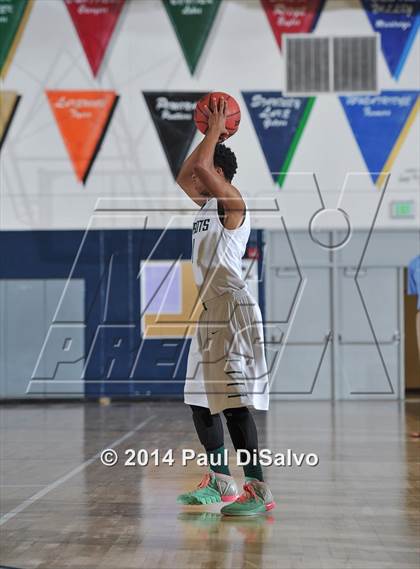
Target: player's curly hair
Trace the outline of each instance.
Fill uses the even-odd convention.
[[[237,160],[235,155],[233,151],[222,143],[218,143],[215,148],[214,157],[213,162],[215,167],[220,167],[223,171],[225,177],[227,181],[231,182],[237,170]]]

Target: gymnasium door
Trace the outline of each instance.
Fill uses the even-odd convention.
[[[336,346],[337,364],[336,398],[341,399],[374,397],[395,399],[400,397],[400,342],[401,334],[399,322],[400,318],[399,309],[399,268],[363,267],[357,274],[354,266],[339,267],[337,310],[338,314],[337,323],[339,327]]]
[[[267,358],[271,373],[271,397],[276,398],[310,398],[327,399],[332,396],[332,364],[331,341],[332,319],[330,296],[330,268],[329,253],[315,244],[306,233],[295,233],[288,235],[278,231],[266,233],[266,248],[265,252],[266,266],[266,333]]]
[[[420,357],[416,331],[417,300],[416,296],[407,294],[407,269],[404,272],[404,299],[405,343],[404,347],[405,353],[405,381],[406,391],[420,390]]]
[[[340,399],[377,398],[396,399],[402,396],[402,362],[401,329],[403,320],[401,299],[403,282],[402,270],[397,260],[389,257],[388,235],[378,235],[365,262],[357,272],[360,253],[366,240],[366,234],[356,233],[342,250],[327,250],[316,245],[305,232],[284,233],[275,231],[266,233],[267,353],[271,369],[271,393],[273,398],[325,398]],[[326,234],[320,241],[326,243],[341,242]]]

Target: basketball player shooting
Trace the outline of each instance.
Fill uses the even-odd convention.
[[[198,103],[195,117],[197,126],[205,132],[205,137],[184,163],[177,180],[182,189],[200,208],[193,225],[192,246],[192,260],[194,276],[203,308],[199,318],[196,337],[192,341],[189,354],[184,400],[192,408],[192,416],[198,437],[207,454],[210,468],[195,490],[179,495],[177,501],[182,504],[193,505],[227,502],[220,512],[225,515],[237,516],[261,514],[275,507],[273,496],[264,478],[258,455],[258,440],[256,424],[248,407],[266,411],[269,405],[268,376],[263,344],[262,316],[259,307],[251,295],[242,276],[241,264],[250,232],[250,217],[245,203],[239,191],[231,183],[237,168],[236,156],[222,142],[236,131],[240,115],[239,106],[230,95],[213,93]],[[241,496],[231,474],[224,450],[224,435],[221,412],[225,417],[234,448],[247,450],[253,458],[244,468],[245,482]],[[232,129],[230,117],[236,115],[236,124]]]

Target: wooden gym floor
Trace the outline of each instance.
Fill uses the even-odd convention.
[[[200,449],[195,437],[189,411],[182,403],[114,403],[109,406],[78,403],[5,405],[1,410],[1,566],[22,569],[36,568],[49,569],[141,569],[216,569],[418,569],[420,537],[419,495],[420,477],[418,466],[420,441],[409,437],[410,430],[419,430],[420,403],[416,402],[302,402],[272,402],[269,414],[255,413],[260,433],[260,446],[284,453],[288,447],[297,452],[318,453],[320,461],[317,467],[273,467],[265,469],[267,479],[272,487],[278,506],[272,513],[249,519],[221,518],[218,513],[220,506],[182,508],[175,501],[177,494],[193,487],[200,479],[203,469],[194,464],[185,468],[180,465],[181,447]],[[97,453],[111,445],[121,454],[126,448],[174,449],[175,466],[125,467],[119,463],[111,468],[102,465]],[[235,466],[231,471],[242,480],[242,470]]]

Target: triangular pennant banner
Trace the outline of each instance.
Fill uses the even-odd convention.
[[[191,73],[192,75],[194,72],[212,26],[220,4],[222,0],[163,0],[166,9],[174,28]]]
[[[302,33],[312,32],[315,28],[324,4],[326,0],[260,0],[265,11],[276,40],[281,50],[282,44],[282,38],[283,34]]]
[[[99,150],[118,100],[116,93],[112,91],[47,91],[48,98],[76,174],[79,181],[85,183],[95,158]]]
[[[342,105],[373,182],[380,188],[382,188],[385,177],[389,172],[414,120],[419,107],[419,93],[415,91],[384,91],[377,95],[357,95],[340,97]]]
[[[65,0],[66,5],[80,39],[94,76],[96,76],[124,4],[125,0]]]
[[[315,101],[315,97],[288,97],[277,91],[273,92],[265,91],[261,92],[242,92],[244,98],[273,180],[282,187],[294,155]]]
[[[0,0],[0,78],[4,78],[10,65],[12,59],[25,26],[32,6],[32,0]]]
[[[419,25],[420,20],[419,9],[419,0],[383,0],[379,2],[376,0],[361,0],[374,31],[380,33],[382,50],[389,69],[392,75],[396,80],[398,79],[416,35]]]
[[[0,150],[6,138],[7,133],[9,129],[18,105],[20,100],[20,96],[16,92],[8,91],[0,91]]]
[[[189,149],[197,129],[196,128],[193,117],[196,104],[205,94],[204,92],[144,92],[143,94],[150,112],[168,161],[172,174],[176,178]]]

